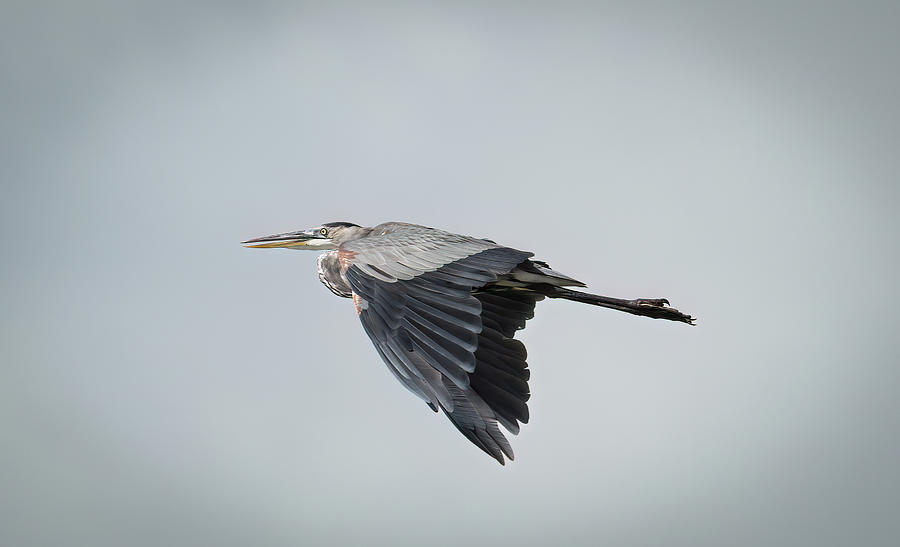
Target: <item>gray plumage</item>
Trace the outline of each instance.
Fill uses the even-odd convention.
[[[665,299],[622,300],[565,289],[585,284],[551,269],[545,262],[531,260],[532,254],[480,239],[417,225],[393,222],[367,228],[344,222],[325,224],[315,229],[263,237],[243,242],[254,247],[280,247],[327,250],[316,260],[319,279],[333,294],[353,299],[363,327],[392,374],[435,412],[441,410],[471,442],[503,464],[505,458],[514,459],[512,447],[501,431],[499,424],[515,435],[528,420],[529,374],[525,346],[513,337],[534,314],[535,303],[547,297],[583,302],[646,316],[691,323],[694,319],[668,306]]]

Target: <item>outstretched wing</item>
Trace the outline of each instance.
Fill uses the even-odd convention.
[[[520,424],[528,421],[528,372],[525,347],[512,336],[532,317],[537,295],[501,289],[495,290],[488,285],[530,257],[530,253],[496,245],[490,242],[413,225],[393,223],[376,227],[371,236],[343,244],[338,253],[364,328],[381,356],[397,379],[436,411],[440,408],[467,438],[502,464],[504,454],[513,460],[513,449],[498,427],[499,423],[516,435]]]

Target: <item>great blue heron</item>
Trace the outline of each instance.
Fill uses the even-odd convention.
[[[370,228],[346,222],[331,222],[312,229],[261,237],[243,242],[248,247],[326,250],[317,260],[319,280],[336,295],[352,299],[364,329],[394,377],[436,412],[441,409],[457,429],[478,447],[504,465],[504,454],[512,461],[514,452],[497,423],[513,434],[519,433],[519,422],[528,423],[529,376],[524,345],[513,337],[533,317],[535,303],[547,297],[571,300],[644,316],[693,324],[694,319],[669,306],[666,299],[618,299],[571,290],[568,286],[585,287],[584,283],[553,270],[544,262],[531,259],[533,253],[502,246],[491,241],[407,223],[389,222]]]

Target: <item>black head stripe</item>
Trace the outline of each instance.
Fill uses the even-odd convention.
[[[329,222],[322,225],[325,227],[333,228],[338,227],[359,227],[356,224],[347,222]]]

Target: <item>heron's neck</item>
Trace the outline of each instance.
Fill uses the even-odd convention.
[[[361,227],[358,226],[354,227],[348,227],[343,230],[337,243],[339,245],[346,242],[352,241],[366,237],[370,235],[373,229],[370,227]]]

